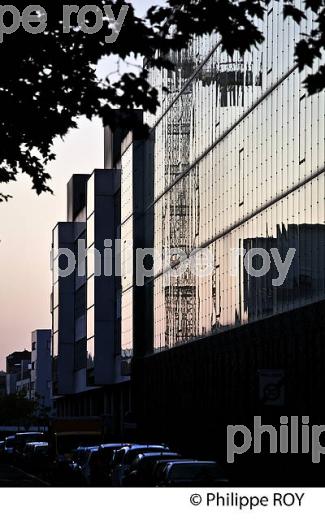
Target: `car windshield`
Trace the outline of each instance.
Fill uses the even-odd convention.
[[[168,449],[163,447],[157,447],[140,447],[129,451],[126,455],[125,460],[125,464],[130,465],[132,464],[139,454],[144,453],[163,453],[167,451],[168,451]]]
[[[36,442],[42,439],[43,435],[42,433],[30,433],[32,434],[28,434],[18,435],[16,437],[16,441],[18,446],[24,446],[28,443],[32,442]]]
[[[47,455],[48,453],[48,446],[36,446],[35,449],[35,454],[38,455]]]
[[[44,436],[44,434],[40,432],[34,432],[36,433],[20,434],[22,435],[18,434],[17,433],[16,438],[18,441],[31,442],[35,439],[35,441],[37,441]]]
[[[221,477],[221,472],[216,464],[175,464],[171,469],[169,473],[169,478],[173,480],[210,480],[217,479]]]

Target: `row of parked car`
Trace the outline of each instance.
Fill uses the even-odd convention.
[[[73,480],[92,486],[137,487],[199,486],[210,486],[226,484],[227,480],[219,464],[214,461],[202,461],[184,458],[178,453],[171,451],[166,445],[146,444],[103,444],[98,446],[80,447],[73,452],[69,464],[70,471],[74,476]]]
[[[80,446],[67,454],[54,456],[43,433],[35,432],[18,434],[6,438],[4,442],[0,443],[0,456],[30,472],[41,476],[54,485],[91,486],[136,487],[214,486],[226,485],[227,481],[223,471],[218,463],[214,461],[202,461],[184,457],[163,444],[146,444],[118,443],[102,444],[94,446]]]
[[[18,457],[22,455],[28,443],[37,443],[42,442],[45,438],[45,434],[42,432],[20,432],[13,435],[6,437],[5,440],[0,442],[0,456],[5,457],[15,456]]]
[[[46,470],[47,470],[49,457],[49,445],[43,432],[20,432],[5,438],[5,440],[0,442],[0,461],[23,467],[36,473],[41,473]]]

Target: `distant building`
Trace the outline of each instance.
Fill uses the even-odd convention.
[[[26,394],[26,397],[30,398],[31,394],[30,376],[31,356],[31,352],[25,349],[24,351],[17,351],[7,356],[6,361],[6,391],[7,395],[14,394],[18,392],[22,392]]]
[[[51,330],[35,330],[32,334],[31,372],[30,380],[31,384],[31,398],[37,400],[40,406],[43,406],[47,408],[51,408],[51,334]]]
[[[29,364],[31,360],[31,352],[25,349],[24,351],[17,351],[7,356],[6,361],[6,372],[7,374],[20,373],[22,361],[27,361]]]

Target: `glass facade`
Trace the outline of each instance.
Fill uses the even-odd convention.
[[[133,194],[134,172],[133,155],[135,146],[131,143],[122,156],[121,195],[121,292],[121,350],[123,358],[128,358],[132,355],[134,346],[133,321],[134,297],[134,274],[133,257],[130,253],[134,247],[134,199]]]
[[[86,261],[82,254],[78,254],[81,245],[86,248],[86,231],[84,230],[77,238],[74,245],[74,250],[76,261],[75,277],[74,310],[75,327],[74,360],[74,364],[75,370],[81,370],[85,368],[87,364],[86,360],[87,342],[87,328],[86,330],[87,321],[86,311],[87,293]],[[86,215],[86,209],[82,212]]]
[[[52,355],[54,358],[58,356],[58,341],[59,319],[59,297],[60,291],[59,276],[59,258],[58,254],[59,246],[59,231],[57,226],[53,231],[52,240],[51,260],[52,276],[52,289],[51,302],[52,324]]]
[[[154,164],[154,198],[145,211],[154,213],[154,246],[157,255],[169,257],[170,269],[163,273],[157,263],[154,279],[150,283],[154,296],[154,349],[160,350],[319,300],[325,298],[325,149],[325,93],[307,96],[303,83],[306,71],[300,73],[294,62],[294,48],[302,33],[310,32],[313,26],[313,15],[309,11],[300,27],[290,19],[283,19],[283,2],[270,1],[261,27],[265,36],[264,44],[242,57],[235,53],[232,58],[222,52],[216,36],[197,38],[185,52],[172,54],[175,71],[150,70],[151,80],[160,92],[161,107],[157,115],[146,117],[155,135]],[[169,251],[175,248],[190,256],[196,249],[203,249],[210,260],[210,272],[203,276],[185,261],[179,263],[180,255],[170,255]],[[280,268],[293,250],[294,256],[285,277],[281,281]],[[252,276],[252,269],[261,270],[266,264],[269,270],[262,276]],[[167,95],[162,88],[167,85],[170,91]],[[251,257],[251,271],[246,267]]]
[[[96,262],[95,239],[95,175],[93,174],[90,178],[87,184],[87,233],[86,231],[87,242],[87,299],[86,297],[87,305],[86,329],[87,331],[87,368],[94,368],[95,352],[95,274]]]

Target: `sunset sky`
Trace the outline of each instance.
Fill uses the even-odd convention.
[[[73,131],[62,141],[57,139],[55,146],[56,160],[51,163],[49,171],[53,178],[50,185],[54,191],[54,196],[46,194],[39,197],[30,189],[31,185],[28,177],[22,175],[16,184],[4,185],[0,186],[2,192],[11,194],[14,198],[7,203],[0,203],[0,370],[5,368],[5,356],[15,350],[30,349],[30,336],[32,331],[38,328],[51,328],[50,303],[51,282],[50,263],[51,231],[58,221],[66,221],[66,184],[74,173],[89,173],[96,168],[102,168],[104,160],[102,121],[81,119],[78,130]],[[162,4],[163,0],[133,0],[139,14],[143,15],[150,5]],[[101,64],[99,73],[109,72],[109,65]]]

